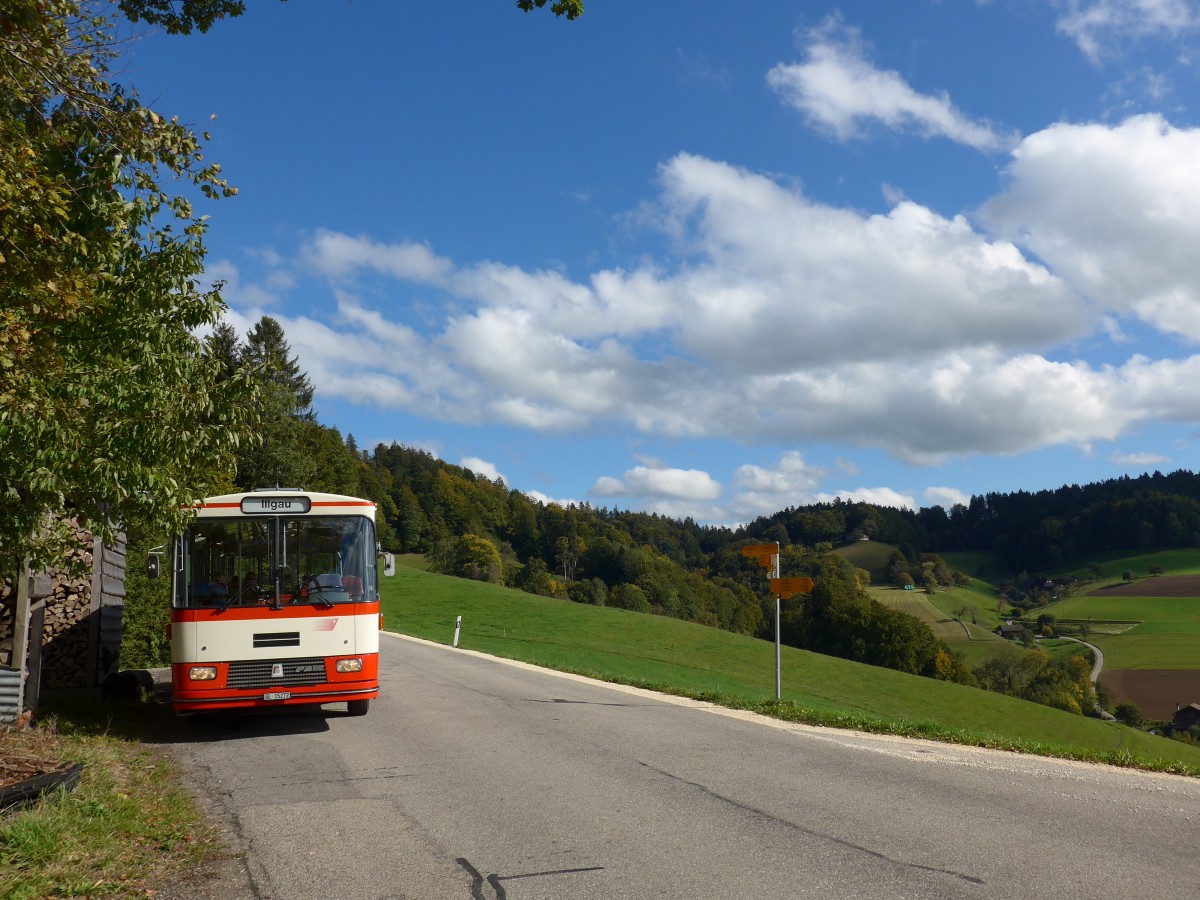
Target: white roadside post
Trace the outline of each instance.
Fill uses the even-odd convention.
[[[459,642],[459,638],[462,620],[462,615],[457,616],[453,642],[453,647],[457,648]]]

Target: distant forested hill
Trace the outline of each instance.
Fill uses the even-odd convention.
[[[381,504],[381,534],[392,551],[426,553],[440,571],[488,577],[540,594],[569,596],[573,600],[654,611],[745,633],[761,632],[769,609],[764,577],[738,553],[744,544],[777,541],[787,549],[784,575],[809,574],[817,559],[834,546],[863,538],[896,546],[911,565],[930,555],[963,550],[994,552],[1001,567],[1012,574],[1037,572],[1102,551],[1200,546],[1200,476],[1183,470],[1037,492],[991,493],[946,510],[938,506],[911,511],[838,500],[782,510],[735,529],[583,504],[566,507],[539,503],[499,482],[443,461],[422,450],[395,444],[359,451],[351,439],[344,455],[328,450],[321,463],[339,467],[339,473],[316,474],[315,483],[368,494]],[[460,544],[466,535],[482,538],[494,548],[495,559],[474,559]]]

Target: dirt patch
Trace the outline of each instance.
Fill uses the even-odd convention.
[[[1098,588],[1091,592],[1094,595],[1155,597],[1200,597],[1200,575],[1183,575],[1179,576],[1163,576],[1144,578],[1130,582]]]
[[[0,726],[0,788],[5,788],[36,777],[69,769],[70,763],[62,759],[61,742],[53,732],[45,729],[26,727],[26,720],[19,726]]]
[[[1200,670],[1116,670],[1104,669],[1100,679],[1117,702],[1129,700],[1135,703],[1146,718],[1156,720],[1170,720],[1174,715],[1178,706],[1183,707],[1195,702],[1200,702]]]

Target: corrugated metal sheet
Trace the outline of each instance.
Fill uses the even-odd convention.
[[[102,594],[101,605],[108,603],[122,603],[125,595],[124,578],[124,569],[116,573],[111,573],[106,569],[102,576],[101,585]]]
[[[0,722],[9,722],[14,721],[21,707],[20,696],[21,674],[18,670],[6,667],[0,667]]]

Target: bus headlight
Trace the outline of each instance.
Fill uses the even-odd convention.
[[[196,681],[202,681],[215,680],[217,676],[217,667],[213,666],[194,666],[189,669],[189,680]]]
[[[363,667],[361,658],[353,658],[351,659],[341,659],[336,661],[336,671],[339,673],[354,673],[361,672]]]

